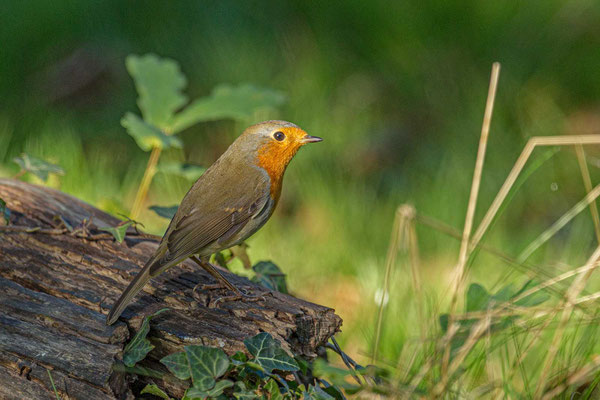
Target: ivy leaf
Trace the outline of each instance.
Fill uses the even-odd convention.
[[[1,198],[0,199],[0,217],[2,217],[5,223],[5,225],[8,225],[10,221],[10,211],[7,206],[5,201]]]
[[[186,78],[181,71],[178,63],[172,59],[160,58],[154,54],[147,54],[143,56],[131,55],[126,58],[126,68],[133,79],[138,93],[138,105],[146,122],[166,131],[172,121],[173,113],[187,103],[187,97],[181,92],[187,84]]]
[[[22,153],[20,157],[16,157],[12,160],[19,165],[22,171],[25,171],[33,174],[43,181],[46,182],[50,173],[54,173],[60,175],[64,175],[64,170],[59,166],[31,156],[26,153]]]
[[[285,371],[297,371],[299,368],[295,360],[291,357],[280,347],[280,343],[269,334],[265,332],[262,332],[255,336],[244,340],[244,343],[249,352],[254,356],[254,361],[265,369],[269,373],[274,369]]]
[[[264,387],[264,389],[269,395],[269,399],[272,400],[283,400],[283,396],[276,381],[275,380],[271,378]]]
[[[156,385],[154,384],[148,384],[141,390],[140,394],[151,394],[166,400],[172,400],[165,392]]]
[[[133,338],[125,347],[123,357],[124,364],[129,367],[133,367],[138,362],[145,358],[145,357],[154,347],[146,337],[149,331],[149,323],[152,318],[167,310],[167,308],[164,308],[144,318],[140,329]]]
[[[229,366],[229,360],[227,356],[221,349],[208,347],[197,345],[190,345],[184,347],[190,367],[190,372],[194,387],[200,390],[207,390],[212,389],[215,384],[215,380],[224,374]]]
[[[186,354],[183,352],[179,352],[168,355],[159,361],[166,366],[170,372],[174,374],[178,379],[185,380],[190,378],[190,366]]]
[[[323,390],[320,386],[316,385],[310,385],[305,395],[305,398],[309,399],[322,400],[335,400],[335,398]]]
[[[178,208],[178,206],[177,205],[168,207],[158,206],[155,205],[148,208],[154,212],[161,217],[168,219],[172,219],[176,212]]]
[[[236,399],[241,400],[250,400],[260,397],[252,390],[247,389],[245,383],[241,381],[239,381],[235,383],[235,389],[233,395]]]
[[[273,108],[279,106],[285,101],[285,97],[282,93],[270,89],[260,88],[250,84],[243,84],[235,87],[230,85],[223,84],[214,88],[210,96],[205,97],[195,100],[183,110],[176,114],[173,119],[173,132],[179,132],[199,122],[230,118],[235,119],[242,119],[251,117],[256,110],[264,108]]]
[[[171,147],[182,148],[182,143],[180,139],[176,137],[167,135],[160,129],[142,120],[135,114],[128,112],[121,120],[121,124],[127,131],[129,135],[133,137],[140,148],[144,151],[149,151],[156,147],[163,149],[167,149]]]
[[[256,275],[252,279],[252,281],[260,284],[268,289],[287,294],[288,292],[286,281],[286,275],[281,271],[277,265],[269,261],[261,261],[253,266],[252,268]]]
[[[229,380],[222,380],[217,382],[212,389],[206,390],[202,390],[194,386],[186,390],[185,394],[182,400],[194,400],[199,399],[214,398],[220,396],[226,388],[232,387],[235,384]]]
[[[99,228],[97,228],[101,231],[104,231],[110,233],[115,239],[118,243],[122,243],[126,235],[126,232],[129,226],[130,226],[134,223],[132,221],[128,221],[115,227]]]
[[[179,176],[189,180],[194,181],[198,179],[206,170],[206,168],[193,164],[189,163],[171,162],[166,162],[158,165],[157,170],[162,173],[167,174]]]

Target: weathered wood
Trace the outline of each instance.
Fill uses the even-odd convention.
[[[244,349],[243,340],[262,331],[269,332],[292,352],[309,357],[339,329],[342,320],[331,309],[278,293],[272,293],[244,278],[225,272],[228,278],[253,295],[268,294],[262,302],[225,302],[216,307],[209,306],[215,298],[227,294],[222,290],[191,292],[198,283],[212,283],[212,277],[191,262],[186,262],[154,279],[125,311],[119,322],[108,328],[104,322],[108,309],[155,249],[159,238],[137,234],[132,228],[121,245],[97,229],[116,225],[119,220],[81,201],[57,191],[16,181],[0,179],[0,197],[6,201],[11,213],[10,227],[0,227],[0,398],[53,398],[47,370],[51,371],[57,388],[63,399],[127,398],[132,396],[131,388],[141,386],[147,379],[124,376],[111,370],[113,363],[121,357],[123,347],[131,333],[138,329],[143,317],[165,307],[171,309],[152,320],[149,338],[156,347],[142,364],[158,367],[157,360],[189,343],[220,347],[229,354]],[[184,386],[158,381],[174,395],[181,395]],[[74,233],[65,231],[57,216],[76,229]],[[42,231],[26,232],[16,227],[39,227]],[[84,225],[84,220],[91,220],[87,230],[77,230]]]

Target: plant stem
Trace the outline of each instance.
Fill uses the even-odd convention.
[[[139,215],[141,211],[142,207],[147,195],[150,185],[154,176],[156,172],[156,166],[161,153],[161,148],[157,147],[153,147],[141,182],[136,195],[130,214],[130,219],[136,219]]]

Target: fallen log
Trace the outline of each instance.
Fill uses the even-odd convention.
[[[186,262],[154,279],[125,311],[118,322],[112,326],[105,326],[105,317],[110,307],[157,246],[159,238],[141,233],[130,227],[123,242],[119,243],[100,228],[115,227],[119,220],[73,197],[52,189],[8,179],[0,179],[0,194],[10,211],[10,224],[0,227],[0,399],[23,399],[54,398],[51,377],[62,399],[85,399],[132,398],[150,379],[116,371],[112,367],[121,359],[124,346],[145,317],[164,307],[170,308],[153,319],[148,338],[155,347],[141,364],[160,367],[157,361],[166,355],[181,350],[184,345],[197,344],[222,348],[228,355],[244,349],[243,340],[260,332],[268,332],[290,352],[310,358],[341,327],[341,320],[331,309],[267,289],[244,278],[224,272],[229,280],[253,295],[266,295],[262,302],[225,302],[216,307],[212,306],[214,299],[224,294],[223,290],[205,290],[192,292],[195,285],[214,282],[210,276],[191,262]],[[175,396],[181,396],[186,387],[169,380],[151,379]]]

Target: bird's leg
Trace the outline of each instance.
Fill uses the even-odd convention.
[[[201,267],[205,270],[212,276],[216,279],[219,284],[220,285],[216,287],[224,286],[226,287],[239,296],[243,296],[243,293],[234,285],[221,274],[213,265],[206,261],[202,260],[195,256],[191,256],[190,258]]]
[[[223,276],[218,270],[217,268],[208,262],[201,259],[195,256],[191,256],[190,258],[201,267],[204,269],[219,282],[215,285],[208,284],[202,285],[202,289],[210,289],[219,288],[225,286],[236,294],[230,296],[226,296],[218,298],[214,301],[213,305],[216,306],[220,303],[230,301],[236,301],[240,300],[253,302],[254,301],[265,300],[264,295],[254,296],[248,295],[244,293]],[[195,293],[196,288],[201,285],[197,285],[192,291]]]

